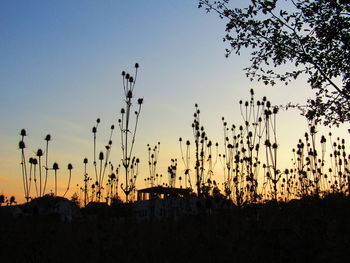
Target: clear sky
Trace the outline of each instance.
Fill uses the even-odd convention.
[[[21,182],[20,157],[18,146],[20,129],[25,128],[29,134],[26,140],[28,157],[39,148],[44,148],[44,136],[49,133],[53,139],[50,146],[50,163],[57,161],[62,168],[59,172],[59,193],[63,193],[68,177],[66,166],[70,161],[73,165],[73,185],[82,184],[83,174],[82,159],[86,157],[92,160],[93,143],[91,129],[97,117],[101,118],[98,137],[100,150],[107,143],[110,124],[116,124],[123,104],[121,70],[132,71],[135,61],[140,64],[139,74],[135,90],[135,96],[144,98],[136,143],[135,154],[142,160],[138,187],[144,187],[143,179],[148,176],[146,144],[153,145],[161,141],[159,172],[165,175],[171,158],[180,158],[178,137],[193,140],[191,126],[194,104],[198,103],[202,113],[202,120],[210,138],[222,145],[223,140],[221,119],[224,115],[229,123],[241,123],[238,100],[249,98],[249,89],[254,88],[258,98],[264,95],[271,99],[272,104],[284,104],[291,102],[303,104],[312,93],[303,79],[297,81],[288,86],[267,87],[245,78],[243,68],[250,63],[246,54],[224,58],[226,44],[222,42],[225,24],[216,16],[197,8],[197,1],[181,0],[142,0],[136,1],[108,0],[70,0],[50,1],[2,0],[0,4],[0,169],[0,194],[16,195],[18,200],[23,200],[23,190]],[[279,114],[278,135],[282,162],[287,163],[291,157],[291,150],[305,131],[306,123],[296,110]],[[117,164],[121,158],[120,142],[118,132],[113,141],[112,161]],[[51,174],[49,189],[53,189]],[[234,1],[241,5],[246,1]]]

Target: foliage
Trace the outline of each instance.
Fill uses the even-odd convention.
[[[323,118],[325,124],[337,124],[350,121],[350,105],[348,101],[350,97],[350,2],[345,0],[290,0],[286,1],[270,0],[251,0],[249,5],[244,8],[229,8],[229,0],[216,1],[200,0],[199,7],[205,7],[207,12],[214,11],[218,13],[221,19],[227,19],[226,34],[223,40],[229,42],[230,47],[226,49],[226,57],[233,52],[239,54],[242,49],[247,48],[251,53],[251,65],[245,69],[247,77],[261,81],[267,85],[275,85],[277,80],[286,83],[304,74],[308,75],[308,82],[315,91],[315,98],[308,100],[309,109],[306,115],[310,119],[315,117]],[[284,65],[288,66],[287,71],[281,73],[278,69],[285,69]]]

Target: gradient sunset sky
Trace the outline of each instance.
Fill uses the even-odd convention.
[[[241,124],[238,101],[248,99],[250,87],[255,89],[256,99],[266,95],[273,104],[280,105],[290,102],[304,104],[313,93],[303,78],[286,86],[267,87],[260,83],[250,81],[245,77],[243,68],[249,65],[249,58],[245,52],[240,56],[231,55],[228,59],[224,57],[226,44],[222,42],[226,23],[214,14],[206,14],[204,10],[197,8],[198,1],[180,0],[145,0],[133,1],[111,0],[73,0],[47,1],[6,0],[0,2],[0,90],[0,194],[15,195],[19,201],[24,200],[20,166],[19,133],[22,128],[27,129],[26,150],[28,158],[39,148],[45,149],[45,134],[51,134],[49,163],[58,162],[61,168],[59,172],[59,193],[63,193],[68,179],[67,165],[70,161],[74,165],[71,196],[77,185],[83,182],[83,158],[93,159],[93,143],[91,130],[97,117],[101,118],[98,135],[99,151],[107,143],[110,125],[117,124],[120,108],[124,106],[121,74],[122,70],[133,72],[135,62],[141,64],[134,95],[144,99],[134,153],[141,159],[141,167],[137,187],[144,187],[144,178],[148,176],[146,144],[155,145],[159,140],[161,144],[158,172],[165,175],[171,158],[180,159],[179,137],[193,140],[191,125],[195,102],[199,104],[203,124],[210,139],[222,145],[223,139],[221,116],[225,116],[229,123]],[[306,130],[306,122],[295,109],[278,114],[278,135],[281,164],[284,168],[290,164],[291,150]],[[119,164],[121,157],[119,131],[113,138],[112,161]],[[233,2],[239,6],[247,2],[242,0]],[[49,183],[49,189],[53,189],[52,174]],[[346,139],[348,135],[340,130],[340,135]]]

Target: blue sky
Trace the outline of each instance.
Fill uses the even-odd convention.
[[[82,183],[82,158],[87,157],[92,159],[92,138],[91,129],[97,117],[101,118],[99,140],[101,149],[106,142],[110,125],[117,122],[120,109],[123,105],[121,74],[122,70],[132,71],[135,61],[141,64],[135,91],[137,97],[144,97],[144,102],[136,144],[135,153],[144,162],[141,166],[140,185],[148,172],[146,164],[147,153],[146,145],[161,142],[159,173],[165,174],[171,158],[179,158],[178,137],[192,139],[191,121],[195,103],[199,103],[202,113],[203,124],[212,140],[222,143],[221,117],[225,116],[228,121],[237,123],[241,122],[237,101],[249,97],[249,89],[254,88],[258,97],[265,95],[269,97],[273,104],[304,103],[312,93],[302,79],[288,86],[266,87],[259,83],[249,82],[242,69],[249,64],[249,59],[243,51],[242,56],[224,57],[226,45],[221,41],[224,34],[224,22],[214,15],[197,8],[197,1],[178,0],[162,1],[151,0],[129,1],[114,0],[94,1],[23,1],[0,1],[0,87],[1,91],[0,104],[0,193],[21,195],[20,155],[17,147],[20,129],[26,128],[28,132],[27,145],[29,155],[44,145],[43,139],[48,132],[53,137],[50,161],[57,161],[64,168],[69,161],[76,167],[73,182]],[[287,163],[291,149],[305,130],[306,123],[297,111],[280,113],[279,129],[282,158]],[[120,146],[116,136],[112,157],[117,162],[120,158]],[[62,170],[62,188],[66,181],[66,173]],[[237,1],[240,5],[246,1]]]

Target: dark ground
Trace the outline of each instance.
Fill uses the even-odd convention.
[[[15,219],[0,214],[0,262],[162,262],[350,262],[350,198],[336,195],[323,199],[307,198],[286,203],[270,203],[262,205],[252,205],[240,209],[236,208],[228,210],[217,211],[213,214],[182,218],[177,220],[138,223],[132,218],[120,219],[106,215],[88,220],[84,217],[71,223],[63,223],[54,215],[24,217]]]

